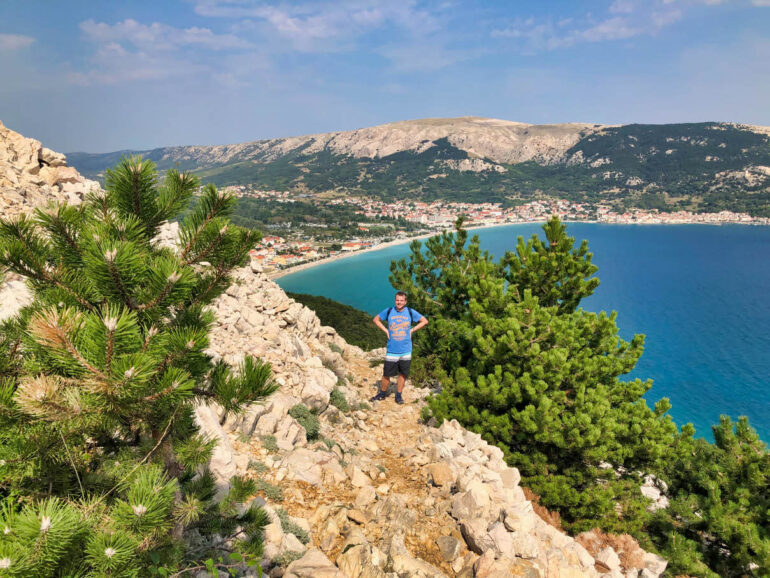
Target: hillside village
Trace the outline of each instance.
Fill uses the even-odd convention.
[[[555,214],[564,222],[588,222],[622,224],[707,224],[712,225],[737,224],[770,225],[770,218],[754,217],[745,213],[722,211],[714,213],[694,213],[687,211],[663,212],[656,210],[631,209],[619,214],[608,205],[570,202],[566,200],[543,199],[511,207],[504,207],[499,203],[465,203],[438,201],[430,203],[415,201],[385,202],[364,197],[350,196],[330,199],[306,194],[297,196],[285,191],[264,191],[245,186],[225,187],[237,196],[276,200],[290,204],[300,197],[303,201],[326,206],[351,205],[360,216],[359,230],[368,231],[369,221],[384,218],[399,218],[421,225],[421,230],[408,232],[394,227],[385,237],[357,237],[341,240],[337,249],[330,244],[306,237],[298,229],[296,239],[272,235],[266,235],[252,253],[253,257],[269,272],[361,250],[376,248],[380,245],[452,229],[459,215],[465,216],[467,227],[482,227],[521,223],[543,222]]]
[[[235,473],[258,481],[259,492],[250,498],[263,506],[270,516],[261,566],[271,578],[389,578],[454,576],[487,578],[512,576],[557,577],[651,578],[663,575],[667,562],[654,554],[645,552],[632,539],[589,532],[575,539],[560,530],[558,519],[537,504],[537,499],[520,486],[519,472],[505,463],[502,451],[451,421],[437,428],[421,423],[419,415],[427,391],[409,387],[405,393],[407,404],[399,407],[389,399],[372,407],[364,401],[371,395],[380,373],[369,362],[383,352],[365,352],[346,343],[332,328],[323,326],[313,312],[291,299],[262,272],[257,260],[237,271],[233,285],[214,304],[216,321],[208,349],[215,359],[235,362],[250,354],[270,362],[280,389],[263,404],[252,405],[243,415],[225,418],[220,407],[202,404],[195,412],[200,429],[217,443],[210,466],[221,490]],[[25,176],[38,174],[50,157],[38,142],[0,128],[0,174],[14,174],[17,181],[0,186],[0,199],[28,198],[34,193],[43,195],[39,200],[61,200],[61,189],[45,189]],[[9,277],[0,290],[3,319],[16,314],[26,303],[24,279]],[[78,176],[78,188],[66,192],[66,201],[76,203],[93,185]],[[177,227],[168,224],[155,242],[175,248]],[[300,405],[316,413],[316,427],[289,414]],[[646,494],[661,496],[654,482],[639,480]],[[232,570],[241,577],[258,575],[244,565]],[[17,204],[16,215],[30,211],[34,206]]]

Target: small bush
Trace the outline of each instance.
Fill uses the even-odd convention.
[[[301,558],[305,554],[301,552],[292,551],[288,551],[276,557],[272,560],[273,565],[279,567],[286,568],[293,562]]]
[[[267,451],[272,452],[278,452],[279,450],[277,443],[276,437],[272,435],[266,435],[261,438],[263,446]]]
[[[372,358],[370,359],[369,360],[369,367],[373,368],[384,364],[384,359],[378,358]]]
[[[306,436],[308,440],[315,440],[318,438],[320,431],[320,423],[318,417],[307,407],[301,404],[297,404],[290,409],[288,414],[296,420],[306,431]]]
[[[290,533],[295,535],[301,543],[308,544],[310,540],[308,533],[301,527],[292,521],[287,511],[282,508],[277,508],[275,511],[280,520],[282,529],[286,533]]]
[[[247,466],[249,470],[252,470],[258,474],[262,474],[268,471],[269,469],[267,465],[260,461],[254,460],[250,460]]]
[[[278,486],[273,484],[262,479],[257,479],[255,482],[257,492],[262,492],[270,500],[279,502],[284,500],[282,489]]]
[[[329,345],[329,349],[333,352],[338,354],[341,355],[343,354],[343,349],[334,343],[330,343]]]
[[[343,412],[347,412],[350,410],[350,406],[343,392],[337,386],[330,392],[330,404],[334,406],[338,409]]]
[[[338,445],[337,442],[332,439],[326,437],[322,435],[319,435],[319,441],[323,442],[329,450],[332,450],[335,445]]]

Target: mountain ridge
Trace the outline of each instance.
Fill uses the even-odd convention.
[[[218,185],[251,185],[257,188],[316,193],[333,192],[385,199],[437,199],[512,203],[546,197],[558,197],[580,202],[601,202],[623,207],[682,209],[710,212],[726,209],[770,217],[770,127],[717,122],[656,125],[612,125],[581,123],[539,125],[479,117],[401,121],[360,129],[213,146],[166,147],[135,152],[155,162],[161,170],[173,167],[197,173],[203,180]],[[88,178],[99,178],[107,167],[113,166],[126,151],[100,154],[70,153],[67,158]]]

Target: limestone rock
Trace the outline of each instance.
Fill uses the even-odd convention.
[[[336,567],[332,563],[320,550],[314,549],[308,551],[299,559],[291,563],[286,569],[283,578],[345,578],[345,575]]]

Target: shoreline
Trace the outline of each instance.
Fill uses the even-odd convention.
[[[426,239],[454,229],[447,228],[442,230],[403,239],[390,241],[368,248],[324,258],[294,266],[286,269],[277,270],[266,274],[271,281],[318,266],[344,259],[365,253],[372,252],[404,244],[416,240]],[[660,226],[702,225],[713,226],[736,225],[759,225],[756,223],[746,223],[736,222],[718,223],[696,222],[668,223],[660,223],[632,222],[628,223],[587,220],[563,220],[562,223],[578,223],[611,225]],[[466,227],[466,231],[470,231],[517,225],[542,224],[549,220],[545,218],[541,220],[515,222],[493,223]]]

